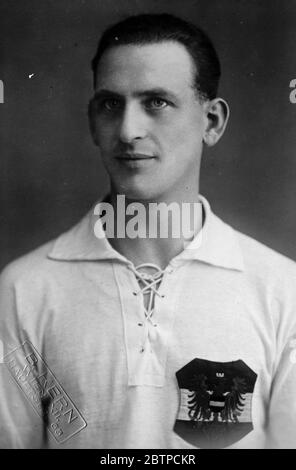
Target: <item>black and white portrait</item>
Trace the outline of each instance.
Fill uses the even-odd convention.
[[[1,0],[0,11],[0,446],[4,449],[215,449],[296,448],[296,217],[296,55],[296,3],[292,0],[131,1],[63,0],[58,2],[30,0],[23,2]]]

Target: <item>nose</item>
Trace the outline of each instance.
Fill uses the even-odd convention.
[[[146,127],[146,122],[144,114],[142,110],[135,104],[129,103],[131,104],[126,104],[125,108],[122,114],[121,120],[119,126],[119,138],[121,142],[126,143],[130,143],[137,139],[143,139],[146,135],[147,132]]]

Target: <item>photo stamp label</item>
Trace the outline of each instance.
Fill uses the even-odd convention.
[[[296,340],[295,338],[290,341],[289,345],[291,349],[289,356],[290,361],[292,364],[296,364]]]
[[[16,349],[4,356],[3,361],[17,384],[40,417],[45,420],[47,428],[58,443],[63,443],[79,432],[88,425],[81,414],[40,355],[34,347],[29,341],[25,341]]]

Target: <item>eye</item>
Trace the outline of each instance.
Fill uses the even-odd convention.
[[[102,108],[103,108],[108,111],[115,111],[121,108],[122,105],[120,100],[115,98],[106,98],[108,99],[104,99],[101,104]]]
[[[148,100],[147,99],[146,106],[147,108],[153,110],[157,110],[165,108],[168,104],[169,103],[165,100],[159,97],[155,97]]]

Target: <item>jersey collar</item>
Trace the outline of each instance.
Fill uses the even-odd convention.
[[[203,205],[205,217],[202,229],[180,254],[175,257],[171,262],[172,265],[188,260],[195,260],[215,266],[242,271],[244,268],[243,256],[236,231],[213,213],[206,198],[200,195],[200,200]],[[114,249],[112,247],[102,231],[103,235],[102,238],[97,238],[94,233],[94,224],[99,220],[92,209],[83,218],[79,223],[56,239],[48,255],[49,259],[71,261],[79,260],[90,261],[114,259],[130,265],[130,261]]]

